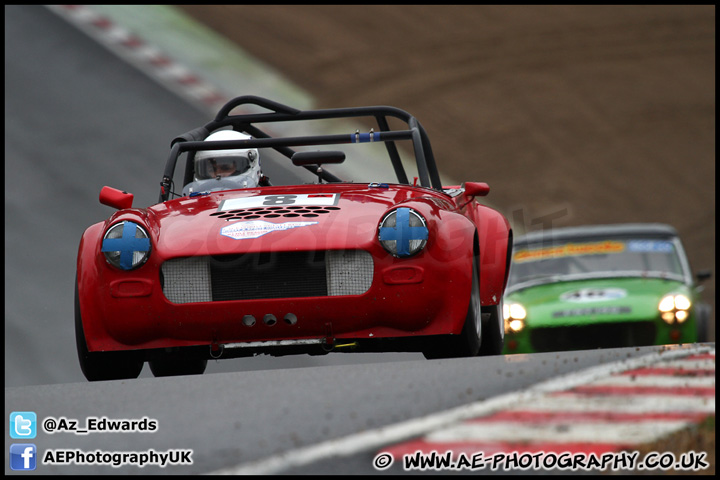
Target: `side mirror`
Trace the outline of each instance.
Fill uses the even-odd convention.
[[[132,208],[132,204],[134,195],[105,185],[101,190],[99,198],[101,204],[120,210],[128,208]]]
[[[467,182],[464,184],[465,196],[468,197],[485,196],[489,194],[490,188],[488,184],[483,182]]]
[[[702,270],[697,272],[696,277],[699,282],[703,282],[711,278],[712,274],[710,270]]]

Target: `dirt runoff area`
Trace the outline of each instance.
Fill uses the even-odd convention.
[[[191,5],[178,7],[238,44],[242,49],[281,72],[316,98],[318,108],[389,105],[404,109],[417,117],[429,134],[441,173],[456,181],[485,181],[492,187],[488,201],[510,220],[516,232],[563,226],[631,222],[662,222],[677,227],[695,270],[713,269],[713,278],[705,284],[704,299],[715,307],[715,6],[562,6],[310,5]]]

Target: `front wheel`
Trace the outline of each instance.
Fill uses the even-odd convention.
[[[151,360],[148,363],[152,373],[156,377],[174,376],[183,375],[196,375],[203,374],[207,365],[207,360],[199,358],[185,357],[173,352],[165,354],[163,357]]]
[[[76,345],[81,370],[88,381],[97,381],[136,378],[140,375],[145,362],[132,352],[89,352],[85,337],[80,310],[78,289],[76,282],[75,297],[75,323]]]
[[[502,354],[504,343],[504,323],[502,311],[503,310],[502,301],[497,305],[493,305],[482,307],[484,321],[483,324],[483,331],[482,344],[480,350],[480,355],[484,356],[491,355],[498,355]]]
[[[474,255],[472,265],[472,279],[471,294],[465,321],[462,331],[459,335],[452,335],[437,337],[431,340],[432,344],[423,351],[423,355],[428,359],[468,357],[477,356],[480,351],[483,332],[482,312],[479,283],[479,276],[477,264],[478,260],[477,256]]]
[[[711,307],[706,304],[701,303],[697,305],[696,311],[697,333],[697,342],[702,343],[709,341],[709,318],[711,314]]]

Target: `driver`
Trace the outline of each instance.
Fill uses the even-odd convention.
[[[267,182],[261,171],[258,149],[246,149],[206,150],[196,151],[194,159],[194,176],[193,181],[187,184],[183,189],[183,196],[196,192],[207,192],[243,188],[254,188]],[[204,141],[248,140],[252,138],[250,135],[232,130],[223,130],[212,133]]]

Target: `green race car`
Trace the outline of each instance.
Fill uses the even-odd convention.
[[[504,302],[505,336],[504,354],[688,343],[706,341],[711,307],[699,300],[700,289],[692,275],[689,264],[676,230],[665,224],[620,224],[562,228],[531,233],[516,239]],[[710,272],[704,271],[697,274],[697,283],[710,278]]]

